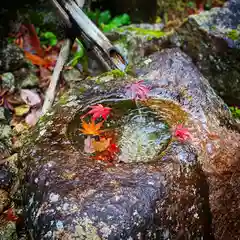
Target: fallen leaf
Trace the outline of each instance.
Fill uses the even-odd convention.
[[[19,123],[15,125],[14,130],[18,133],[20,133],[29,128],[25,125],[27,124]]]
[[[139,80],[141,81],[138,81],[134,83],[129,84],[125,87],[126,91],[126,95],[131,97],[132,99],[137,100],[137,99],[141,100],[145,100],[147,97],[148,92],[149,94],[150,89],[146,86],[143,83],[142,85],[143,80]]]
[[[51,77],[52,74],[51,71],[41,66],[39,68],[40,76],[41,80],[45,80]]]
[[[25,121],[28,125],[32,126],[36,125],[36,124],[39,119],[41,115],[42,114],[41,109],[32,109],[30,113],[25,117]]]
[[[99,139],[101,140],[97,141],[94,139],[92,139],[92,145],[95,151],[101,152],[105,150],[109,147],[111,139],[109,138],[105,139],[107,138],[101,138]]]
[[[28,105],[20,105],[22,106],[18,106],[14,108],[15,115],[18,116],[22,116],[28,113],[30,109],[30,106]]]
[[[48,67],[52,65],[52,62],[47,59],[45,59],[36,55],[32,54],[29,52],[25,51],[25,57],[30,61],[31,61],[32,64],[40,66]]]
[[[12,208],[10,208],[7,210],[7,214],[6,219],[9,221],[17,221],[18,219],[18,218],[14,213]]]
[[[84,129],[80,129],[81,132],[87,135],[93,135],[97,136],[101,134],[102,130],[100,130],[101,126],[103,125],[103,121],[99,123],[95,124],[95,123],[92,119],[90,123],[88,123],[84,121],[82,121],[82,128]]]
[[[41,47],[40,40],[35,29],[34,25],[32,24],[25,24],[21,26],[23,33],[24,46],[24,50],[26,50],[30,52],[36,52],[37,55],[42,56],[43,56],[44,53],[42,48]]]
[[[111,109],[112,108],[106,107],[105,108],[102,104],[98,104],[96,105],[88,107],[92,109],[93,110],[91,110],[87,113],[80,118],[82,118],[86,116],[87,115],[91,115],[92,113],[93,117],[92,115],[92,120],[96,120],[97,118],[101,117],[105,120],[106,120],[110,113]]]
[[[183,141],[187,141],[186,140],[191,138],[191,134],[190,134],[188,129],[187,128],[183,128],[183,126],[184,125],[180,124],[176,127],[174,134],[174,136],[178,139],[183,142]]]
[[[34,106],[39,104],[41,103],[41,99],[40,97],[35,91],[26,89],[21,89],[20,94],[20,95],[22,99],[26,104],[30,106]]]

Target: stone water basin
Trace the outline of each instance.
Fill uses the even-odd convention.
[[[103,125],[104,132],[103,135],[114,136],[114,142],[119,149],[115,157],[110,161],[127,163],[148,162],[156,161],[160,153],[165,150],[172,138],[172,134],[168,124],[158,117],[158,115],[151,109],[140,102],[136,102],[132,100],[114,100],[109,99],[105,101],[101,101],[101,104],[112,109],[110,115]],[[84,141],[86,140],[86,136],[80,132],[82,122],[79,117],[84,114],[81,112],[75,115],[75,119],[69,124],[69,135],[76,149],[80,151],[84,157],[98,156],[100,152],[96,153],[96,152],[89,154],[84,151]],[[90,117],[88,117],[87,121],[90,121]]]

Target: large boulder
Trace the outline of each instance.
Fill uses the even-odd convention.
[[[22,193],[26,226],[34,239],[113,239],[158,239],[162,238],[213,239],[212,216],[216,239],[225,239],[235,232],[229,239],[238,239],[239,222],[232,226],[231,220],[240,218],[236,205],[239,195],[234,187],[223,185],[231,179],[237,184],[238,177],[234,174],[237,169],[232,169],[233,164],[237,164],[240,134],[226,127],[235,127],[230,112],[226,106],[213,90],[188,57],[178,49],[169,49],[152,55],[137,68],[139,76],[150,87],[149,100],[133,102],[125,89],[125,84],[138,80],[115,72],[83,81],[80,94],[62,97],[52,112],[41,119],[32,136],[25,139],[25,145],[20,155],[20,167],[25,174],[22,183]],[[111,106],[113,113],[105,126],[109,134],[114,130],[113,138],[121,151],[115,154],[112,164],[99,161],[102,157],[84,153],[84,136],[80,134],[81,122],[79,117],[87,111],[89,106],[98,103]],[[172,131],[179,123],[183,123],[190,131],[192,136],[190,141],[182,142],[172,136]],[[226,207],[220,203],[225,199],[229,199]],[[228,174],[222,179],[222,174],[226,170]],[[226,212],[231,210],[233,219]],[[232,193],[232,199],[225,193]],[[235,140],[234,145],[231,140]]]
[[[182,50],[192,57],[192,58],[202,73],[209,81],[211,85],[226,102],[230,104],[238,104],[240,100],[240,39],[240,2],[237,0],[230,0],[221,8],[214,8],[209,11],[205,11],[198,15],[191,15],[172,37],[172,41],[176,46],[181,46]]]

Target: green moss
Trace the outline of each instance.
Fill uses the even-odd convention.
[[[232,39],[233,40],[238,40],[240,36],[239,32],[236,30],[231,30],[231,31],[227,33],[228,38]]]
[[[134,32],[139,35],[144,36],[148,37],[147,38],[147,40],[152,40],[154,38],[160,38],[164,36],[165,36],[166,33],[161,31],[155,30],[144,29],[140,28],[130,27],[125,27],[117,30],[120,32],[128,31],[133,32]]]
[[[67,102],[68,96],[65,94],[63,94],[60,98],[58,102],[59,102],[60,105],[65,105]]]
[[[79,90],[80,93],[84,93],[86,90],[86,88],[82,87],[80,87]]]
[[[46,114],[42,115],[39,119],[39,124],[45,124],[47,121],[48,123],[48,121],[50,118],[51,117]]]
[[[115,78],[120,78],[125,76],[125,73],[120,70],[116,69],[105,73],[104,73],[97,77],[96,82],[99,83],[106,82],[103,80],[109,80]]]
[[[127,36],[125,35],[119,35],[119,38],[113,42],[115,46],[117,44],[118,44],[123,46],[127,48],[128,44],[127,43]]]
[[[128,64],[125,70],[126,74],[130,75],[135,77],[136,75],[135,68],[134,70],[134,65],[130,64]]]
[[[217,30],[217,29],[216,25],[213,25],[209,28],[213,31]]]

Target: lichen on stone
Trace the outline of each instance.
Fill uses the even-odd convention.
[[[132,32],[132,34],[136,34],[140,36],[143,36],[147,38],[147,40],[152,40],[154,38],[160,38],[166,35],[166,33],[158,30],[152,30],[140,28],[129,26],[121,28],[118,29],[119,32]]]

